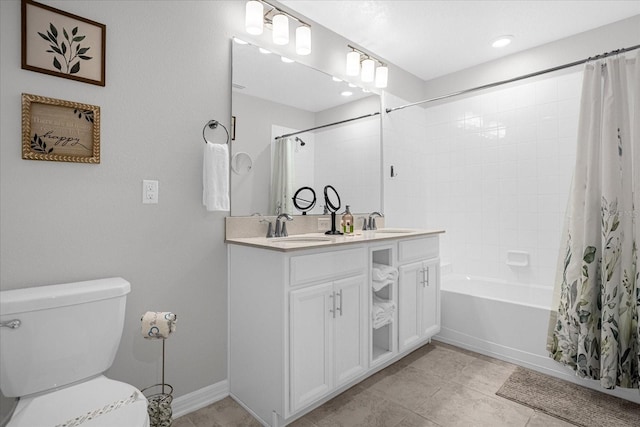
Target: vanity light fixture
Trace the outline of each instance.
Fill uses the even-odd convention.
[[[375,84],[376,88],[386,88],[388,83],[388,68],[386,65],[382,65],[376,68],[375,79]]]
[[[273,42],[278,45],[287,45],[290,40],[289,20],[297,21],[298,25],[295,31],[296,54],[301,55],[307,55],[311,53],[311,26],[305,22],[289,13],[284,11],[264,0],[250,0],[246,4],[245,26],[246,30],[249,34],[256,35],[262,34],[264,25],[271,29]]]
[[[371,58],[367,58],[362,61],[361,80],[364,82],[373,82],[375,73],[375,62]]]
[[[501,48],[506,46],[510,44],[512,41],[514,37],[511,35],[505,35],[497,38],[493,41],[492,46],[492,47],[497,48]]]
[[[272,34],[273,42],[278,45],[287,45],[289,42],[289,21],[287,17],[283,14],[278,14],[273,16],[272,23],[272,28],[273,32]]]
[[[352,50],[347,54],[346,73],[349,76],[355,76],[360,75],[362,82],[368,83],[374,81],[377,88],[383,88],[387,87],[388,79],[388,67],[380,60],[350,45],[346,45]],[[376,67],[376,63],[378,63],[379,67]]]
[[[247,33],[254,35],[258,35],[262,34],[263,30],[263,26],[264,20],[263,15],[264,11],[263,4],[259,1],[252,0],[246,3],[245,26]]]

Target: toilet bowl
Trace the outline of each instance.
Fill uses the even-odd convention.
[[[121,427],[148,427],[147,400],[139,390],[131,385],[105,377],[103,373],[112,365],[120,340],[124,323],[126,295],[130,292],[130,284],[121,277],[21,289],[0,292],[0,388],[4,396],[20,398],[6,427]]]

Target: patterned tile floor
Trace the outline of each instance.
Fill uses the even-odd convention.
[[[419,349],[338,396],[291,424],[292,427],[447,427],[451,426],[524,427],[564,427],[573,425],[495,395],[495,393],[514,370],[515,365],[441,343],[435,342]],[[261,425],[232,399],[228,397],[220,401],[177,419],[173,423],[173,427],[250,427]]]

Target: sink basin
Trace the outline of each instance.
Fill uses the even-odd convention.
[[[415,230],[408,229],[404,229],[384,228],[386,229],[381,229],[375,230],[375,233],[380,233],[387,234],[385,233],[392,234],[404,234],[413,232]]]

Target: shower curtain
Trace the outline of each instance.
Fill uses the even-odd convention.
[[[635,54],[635,61],[622,55],[587,63],[585,67],[579,121],[577,158],[561,248],[556,285],[555,312],[551,313],[547,350],[553,359],[574,369],[579,377],[598,379],[602,387],[609,389],[617,387],[639,388],[640,334],[638,323],[640,300],[638,260],[638,246],[640,242],[640,52]]]
[[[294,182],[295,174],[294,155],[295,141],[291,138],[280,138],[273,142],[274,146],[272,160],[271,188],[270,203],[270,214],[274,215],[281,213],[293,214],[293,202]]]

